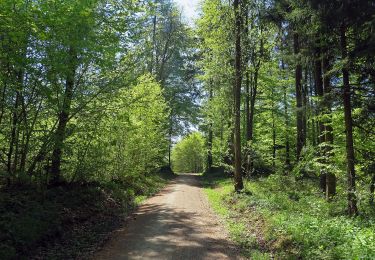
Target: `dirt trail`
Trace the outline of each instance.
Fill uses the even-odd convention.
[[[178,177],[157,195],[147,200],[129,219],[123,229],[117,231],[109,243],[99,252],[92,259],[196,259],[241,259],[238,252],[235,247],[228,239],[226,232],[217,218],[209,207],[207,199],[200,186],[198,177],[192,174],[185,174]]]

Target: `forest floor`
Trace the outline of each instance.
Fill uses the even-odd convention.
[[[35,187],[22,187],[18,186],[0,189],[0,259],[87,259],[110,238],[113,231],[121,227],[126,219],[142,201],[160,191],[170,180],[175,178],[174,174],[168,171],[148,175],[147,178],[138,178],[132,185],[116,182],[110,182],[105,184],[95,183],[67,184],[45,190],[39,190]]]
[[[360,215],[355,218],[348,217],[346,210],[345,190],[341,183],[338,187],[338,195],[328,203],[319,189],[319,180],[311,179],[300,180],[290,176],[275,174],[265,177],[260,177],[244,180],[244,190],[240,193],[234,193],[233,180],[221,170],[204,174],[202,178],[204,190],[213,209],[223,220],[232,240],[241,249],[241,253],[247,258],[252,259],[375,259],[374,210],[367,207],[362,207]]]
[[[210,207],[200,181],[201,176],[190,174],[182,174],[172,181],[168,186],[155,196],[145,201],[131,216],[126,222],[125,227],[117,230],[112,238],[104,248],[93,257],[93,259],[242,259],[236,247],[230,240],[221,221],[213,212]]]

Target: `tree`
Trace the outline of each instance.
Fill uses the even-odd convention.
[[[241,118],[240,114],[241,100],[242,69],[241,38],[242,17],[242,13],[240,0],[234,0],[233,7],[235,18],[235,79],[233,89],[234,105],[233,109],[234,113],[234,174],[235,190],[238,192],[243,189],[242,176],[241,151]]]
[[[196,173],[202,172],[204,170],[205,162],[205,151],[204,138],[200,132],[194,132],[182,138],[182,140],[178,142],[175,146],[172,151],[172,164],[174,171],[178,172],[187,173],[191,172]]]

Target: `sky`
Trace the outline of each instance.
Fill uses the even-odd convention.
[[[200,0],[174,0],[181,8],[183,14],[189,23],[192,24],[194,19],[197,18],[198,14],[197,12],[198,4]]]

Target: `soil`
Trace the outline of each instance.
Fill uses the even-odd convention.
[[[183,174],[174,179],[168,186],[155,196],[145,201],[126,221],[124,227],[114,232],[113,236],[105,246],[97,253],[93,257],[93,259],[242,259],[236,247],[230,240],[227,233],[220,220],[212,211],[209,205],[206,197],[200,184],[199,176],[192,174]]]

